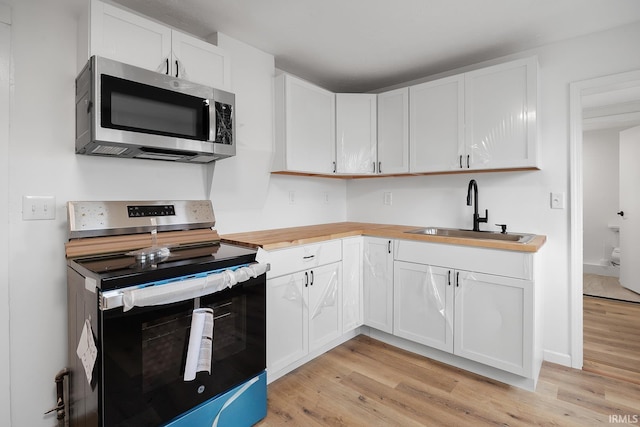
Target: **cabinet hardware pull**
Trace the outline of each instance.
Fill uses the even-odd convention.
[[[166,73],[164,74],[169,75],[169,60],[170,59],[166,58]]]
[[[467,155],[467,168],[470,168],[470,155]]]
[[[462,168],[462,155],[460,155],[459,158],[459,167]]]
[[[620,211],[616,213],[618,214],[616,215],[622,216],[623,218],[624,214],[624,211]]]
[[[388,253],[391,254],[391,240],[389,240],[388,243]]]
[[[378,165],[378,173],[382,173],[381,167],[381,163],[379,160]]]
[[[451,286],[451,270],[448,270],[447,280],[448,282],[448,286]]]
[[[179,77],[179,73],[178,60],[175,60],[176,72],[175,77],[177,78]]]
[[[308,287],[309,283],[309,277],[308,272],[305,272],[305,287]]]
[[[373,162],[373,172],[375,175],[376,171],[376,164],[377,163]]]
[[[456,272],[456,287],[459,287],[459,272]]]
[[[311,278],[310,283],[311,287],[314,283],[314,274],[313,270],[311,270],[310,275]]]
[[[333,166],[333,173],[336,173],[337,169],[336,168],[336,162],[334,161],[332,162]]]
[[[303,259],[306,260],[311,259],[315,257],[315,255],[306,255],[308,256],[303,256]]]

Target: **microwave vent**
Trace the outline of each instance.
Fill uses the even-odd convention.
[[[111,146],[99,145],[94,149],[92,150],[92,154],[108,155],[112,155],[117,156],[123,154],[128,149],[123,147]]]

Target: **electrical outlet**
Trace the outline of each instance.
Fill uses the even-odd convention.
[[[295,191],[289,191],[288,196],[289,203],[290,205],[294,205],[295,203]]]
[[[22,216],[23,220],[51,220],[55,219],[55,215],[56,205],[54,196],[23,196],[22,209]]]
[[[388,206],[392,205],[392,193],[390,192],[384,192],[383,195],[383,204]]]
[[[324,204],[329,204],[329,192],[325,191],[324,193],[323,191],[323,200]]]
[[[551,203],[551,208],[554,209],[564,209],[565,207],[565,193],[551,193],[550,197]]]

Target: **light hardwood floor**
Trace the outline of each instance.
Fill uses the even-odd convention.
[[[490,425],[514,426],[529,425],[583,426],[602,425],[622,421],[640,426],[640,384],[621,380],[544,362],[536,392],[530,392],[503,384],[393,347],[364,336],[359,336],[312,361],[269,385],[268,392],[269,408],[267,417],[257,425],[264,427],[281,425],[304,426],[463,426]],[[596,303],[594,307],[585,310],[585,326],[590,322],[586,319],[593,312],[599,317],[602,313],[619,312]]]

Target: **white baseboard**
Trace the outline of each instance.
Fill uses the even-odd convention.
[[[619,277],[620,273],[620,268],[609,265],[592,264],[585,263],[583,266],[583,272],[589,274],[595,274],[603,276]]]
[[[570,367],[572,366],[571,361],[571,356],[568,354],[561,353],[548,350],[543,350],[543,360],[553,363],[565,366]]]

